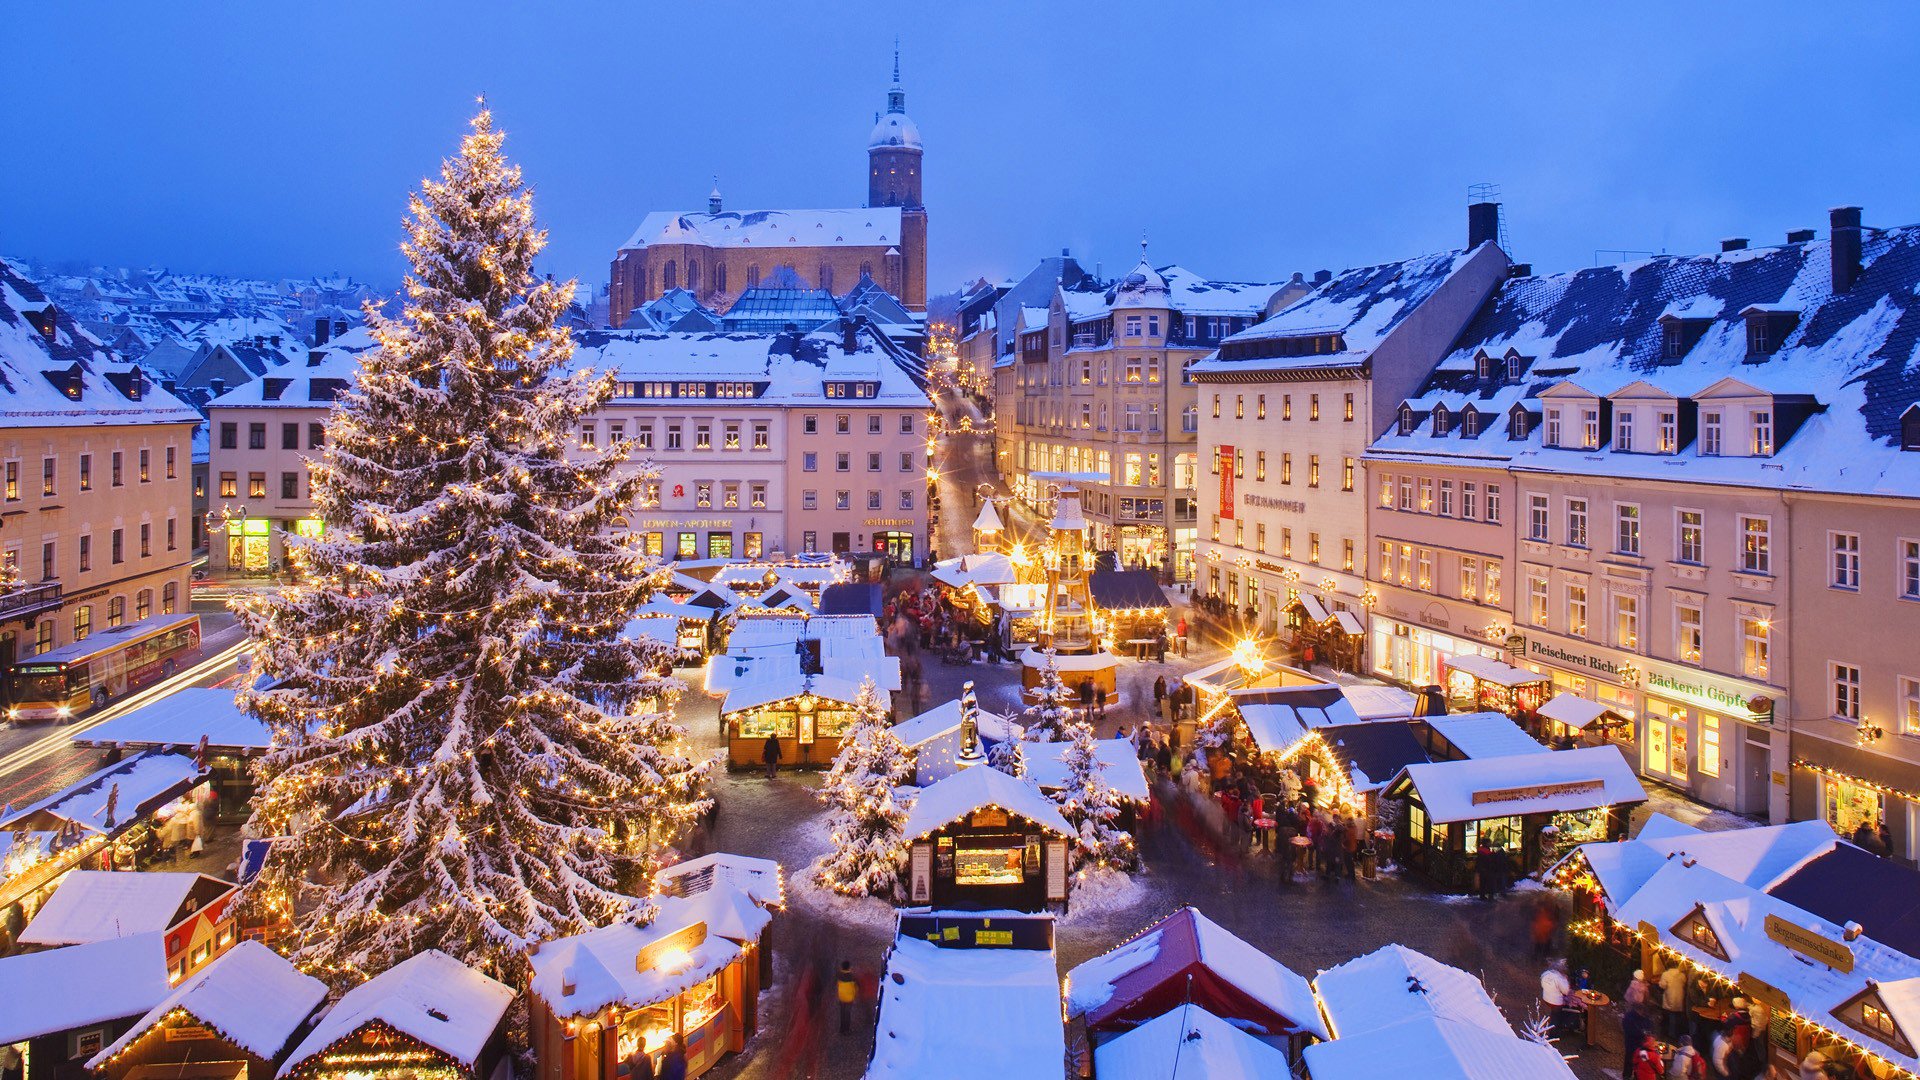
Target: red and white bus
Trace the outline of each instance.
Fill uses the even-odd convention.
[[[14,663],[10,673],[12,704],[6,713],[16,723],[39,720],[64,721],[174,674],[182,658],[199,649],[201,628],[197,614],[155,616],[93,633],[84,639]]]

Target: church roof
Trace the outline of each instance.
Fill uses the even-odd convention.
[[[880,116],[871,133],[868,146],[870,150],[891,147],[922,149],[922,144],[917,125],[904,112],[896,113],[889,112]]]
[[[642,249],[654,244],[682,244],[735,249],[887,246],[897,243],[902,236],[900,207],[876,207],[844,209],[725,211],[718,213],[659,211],[649,213],[621,250]]]

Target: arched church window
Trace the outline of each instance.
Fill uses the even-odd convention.
[[[671,291],[677,287],[678,280],[677,275],[677,263],[673,260],[668,260],[663,268],[662,275],[662,292]]]

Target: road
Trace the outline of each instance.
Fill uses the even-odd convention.
[[[994,457],[994,442],[991,427],[971,400],[948,389],[937,394],[934,400],[943,417],[945,431],[937,447],[935,464],[940,476],[941,507],[937,525],[936,552],[941,559],[974,551],[971,527],[980,510],[975,496],[981,484],[988,483],[997,494],[1008,498],[998,506],[1003,523],[1021,539],[1030,541],[1044,531],[1038,519],[1014,500],[998,473]],[[961,418],[971,419],[975,430],[971,433],[960,433]]]
[[[0,725],[0,806],[21,807],[54,793],[95,771],[100,765],[100,751],[73,747],[70,741],[81,732],[186,687],[208,687],[231,685],[237,675],[237,661],[245,635],[219,601],[197,600],[192,607],[202,617],[203,633],[201,652],[173,676],[67,724],[38,723],[20,726]]]

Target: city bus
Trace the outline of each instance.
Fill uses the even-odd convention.
[[[96,632],[81,640],[17,662],[11,667],[11,703],[6,717],[16,723],[38,720],[64,721],[174,674],[182,658],[198,649],[201,629],[197,614],[155,616]]]

